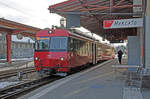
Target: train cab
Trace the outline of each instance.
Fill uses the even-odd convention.
[[[50,74],[50,73],[54,72],[58,71],[57,72],[61,71],[62,72],[66,72],[68,71],[67,64],[67,51],[68,45],[67,47],[68,37],[68,33],[64,30],[43,30],[36,33],[36,34],[35,52],[34,53],[34,61],[36,70],[41,73],[42,72]]]

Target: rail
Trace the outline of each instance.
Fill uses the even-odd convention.
[[[23,94],[24,93],[28,91],[28,92],[33,90],[34,89],[46,84],[50,83],[59,79],[61,78],[59,77],[47,77],[49,76],[42,78],[31,81],[26,82],[14,85],[15,86],[11,86],[0,90],[0,99],[10,99],[18,97],[18,96]]]
[[[17,76],[19,71],[23,73],[21,74],[25,74],[35,72],[35,68],[33,67],[30,67],[26,68],[16,69],[8,70],[0,72],[0,79],[9,78],[7,77]]]

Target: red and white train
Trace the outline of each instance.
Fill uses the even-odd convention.
[[[77,69],[79,69],[75,67],[83,66],[86,64],[90,63],[95,64],[99,61],[104,60],[108,60],[114,58],[115,54],[114,52],[114,48],[105,44],[103,44],[97,41],[93,38],[89,36],[77,33],[76,31],[63,29],[55,29],[49,30],[51,29],[44,29],[46,30],[42,30],[36,33],[36,39],[34,57],[34,62],[36,70],[39,73],[49,74],[64,73],[66,74],[70,72],[73,68]]]

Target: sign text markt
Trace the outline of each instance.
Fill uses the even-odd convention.
[[[114,20],[104,20],[103,25],[105,30],[106,29],[119,28],[128,28],[141,27],[143,26],[143,18],[136,18],[132,19],[128,19]]]

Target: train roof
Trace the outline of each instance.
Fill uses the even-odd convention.
[[[56,31],[57,30],[58,31],[62,30],[63,31],[68,31],[66,32],[65,33],[65,34],[70,34],[66,36],[68,36],[71,35],[79,37],[85,39],[96,42],[96,43],[100,43],[106,46],[110,46],[113,47],[109,44],[106,44],[101,42],[97,39],[91,35],[86,35],[88,34],[74,28],[67,29],[65,28],[56,27],[52,29],[45,28],[47,29],[41,30],[46,32],[48,33],[45,33],[41,32],[41,31],[38,33],[42,33],[42,37],[44,33],[47,37],[49,35],[50,35],[48,32],[48,30],[53,31],[53,30]],[[68,32],[69,33],[67,33],[67,32]]]
[[[85,39],[91,40],[92,41],[96,41],[96,38],[92,37],[93,36],[88,35],[81,31],[76,29],[70,29],[55,27],[57,28],[49,29],[47,28],[40,31],[36,33],[36,36],[69,36],[70,35],[78,37]],[[53,33],[54,31],[54,35]],[[59,31],[59,35],[58,33]]]
[[[89,35],[88,35],[81,31],[76,29],[68,29],[69,33],[72,35],[73,35],[83,38],[88,39],[94,41],[95,39],[95,41],[97,40],[93,37]]]

